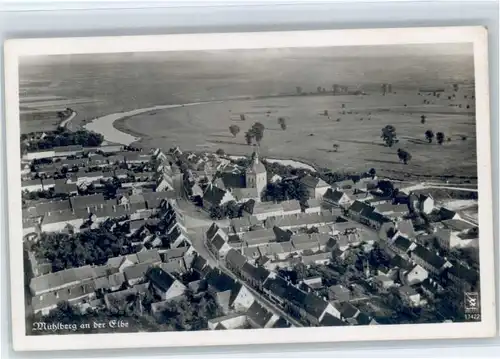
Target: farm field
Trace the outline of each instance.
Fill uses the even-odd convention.
[[[384,96],[380,94],[335,96],[327,95],[276,97],[253,100],[232,100],[189,107],[181,107],[149,112],[119,120],[114,123],[115,127],[134,136],[143,138],[138,142],[145,147],[158,147],[166,149],[176,145],[186,150],[215,151],[220,148],[231,155],[245,155],[251,151],[244,138],[244,133],[257,121],[263,123],[266,129],[260,147],[262,155],[274,158],[295,159],[333,170],[364,171],[372,167],[387,176],[452,175],[467,177],[476,177],[476,151],[475,122],[471,89],[463,89],[456,94],[456,100],[448,100],[447,93],[442,94],[439,99],[431,95],[408,91]],[[400,142],[390,148],[384,145],[380,136],[382,127],[389,124],[394,125]],[[424,132],[430,128],[436,133],[441,131],[452,140],[441,145],[426,142]],[[411,152],[412,159],[407,166],[399,162],[396,152],[399,147]],[[240,127],[240,132],[234,138],[227,128],[234,124]],[[286,119],[287,129],[282,131],[277,121],[280,116]],[[421,115],[426,115],[426,123],[421,125]],[[333,144],[338,144],[338,151],[334,153]],[[428,99],[430,104],[423,105],[423,99]],[[245,121],[240,120],[240,114],[245,114]],[[468,103],[471,107],[466,109]]]
[[[378,47],[373,49],[343,48],[341,54],[335,49],[289,49],[259,54],[252,52],[198,52],[196,58],[184,53],[138,55],[108,54],[98,60],[86,55],[77,61],[69,56],[59,56],[36,63],[27,62],[20,67],[21,131],[25,132],[54,129],[58,123],[55,111],[70,106],[77,114],[68,128],[75,129],[93,122],[89,127],[100,133],[120,130],[140,139],[139,145],[167,149],[177,145],[186,150],[215,151],[220,148],[230,155],[248,155],[251,151],[244,138],[245,131],[258,120],[266,127],[260,150],[263,156],[278,160],[294,160],[318,167],[326,167],[334,171],[364,171],[372,167],[382,175],[397,180],[440,180],[439,176],[451,176],[476,177],[476,145],[473,91],[473,63],[470,50],[460,47],[443,55],[440,47],[432,48],[436,56],[410,45],[402,54],[395,54],[391,47]],[[391,148],[385,147],[380,137],[382,126],[394,125],[400,142]],[[360,96],[349,95],[335,96],[331,94],[332,83],[338,83],[368,93]],[[435,133],[441,131],[452,140],[441,145],[426,142],[424,134],[429,128]],[[213,101],[207,104],[155,110],[138,114],[140,109],[200,102]],[[396,154],[397,148],[404,148],[413,156],[408,166],[400,163]],[[382,96],[381,83],[393,82],[393,93]],[[445,89],[438,98],[427,92],[418,94],[421,89]],[[102,125],[93,120],[104,116],[118,119]],[[228,132],[229,125],[239,125],[240,131],[235,138]],[[137,115],[122,119],[116,114],[138,110]],[[287,129],[283,131],[276,120],[280,117],[285,118]],[[383,55],[383,69],[378,61],[380,50]],[[307,96],[294,95],[299,87]],[[461,84],[457,92],[453,91],[452,83]],[[426,115],[426,123],[422,125],[419,118]],[[318,93],[317,88],[327,89],[327,93]],[[240,114],[245,114],[246,121],[240,121]],[[334,153],[333,144],[339,145]],[[132,138],[126,135],[115,138]],[[254,63],[262,63],[256,69]]]

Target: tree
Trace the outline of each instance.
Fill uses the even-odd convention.
[[[230,127],[229,125],[229,129],[230,133],[234,136],[232,137],[236,137],[236,136],[240,131],[240,130],[239,126],[235,125],[231,125]]]
[[[309,198],[309,193],[307,189],[304,184],[297,179],[291,180],[286,180],[276,183],[269,183],[266,188],[264,193],[264,197],[269,201],[275,201],[280,202],[286,200],[290,200],[294,199],[300,201],[298,202],[305,203]]]
[[[218,205],[210,208],[209,213],[211,219],[217,219],[219,220],[224,218],[225,216],[225,212],[223,207]]]
[[[234,201],[227,202],[224,206],[225,217],[234,218],[236,218],[240,216],[241,212],[241,206],[239,205]]]
[[[333,144],[333,148],[334,152],[338,152],[339,145],[337,144]]]
[[[426,123],[426,116],[425,115],[421,115],[420,119],[421,117],[421,123],[424,124]]]
[[[128,238],[125,233],[113,232],[102,226],[100,228],[88,230],[74,235],[70,235],[62,233],[42,233],[39,240],[32,248],[37,257],[45,258],[52,262],[52,268],[54,272],[69,268],[82,266],[87,264],[96,265],[101,265],[105,264],[108,258],[130,253],[132,250],[131,243],[133,238]]]
[[[378,183],[378,187],[382,192],[384,195],[385,196],[392,196],[394,192],[395,189],[393,183],[387,180],[380,180]]]
[[[253,138],[255,138],[256,142],[260,144],[264,134],[264,130],[265,128],[263,124],[259,122],[256,122],[249,131],[252,135]],[[247,142],[248,144],[248,139]]]
[[[245,132],[245,139],[248,145],[251,145],[252,143],[253,135],[250,129],[249,131]]]
[[[425,132],[425,136],[428,142],[431,143],[434,137],[434,135],[433,131],[429,129]]]
[[[401,161],[406,165],[410,161],[412,157],[410,153],[405,150],[401,149],[398,149],[397,153],[400,160]]]
[[[277,120],[278,123],[282,129],[282,130],[286,130],[287,126],[286,123],[286,119],[283,117],[279,117]]]
[[[382,129],[382,133],[381,137],[384,141],[388,147],[392,147],[394,143],[398,143],[395,127],[391,125],[387,125]]]
[[[322,92],[322,87],[320,86],[317,87],[317,91],[318,93]]]
[[[442,145],[443,141],[444,143],[445,136],[443,132],[438,132],[436,135],[436,139],[438,143],[438,144]]]
[[[259,131],[264,131],[265,127],[262,123],[258,122],[255,122],[252,127],[252,129]]]

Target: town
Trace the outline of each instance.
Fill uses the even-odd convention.
[[[83,145],[39,146],[58,134],[31,133],[20,139],[24,147],[21,166],[23,210],[23,242],[25,250],[28,320],[84,321],[91,317],[129,319],[134,323],[123,330],[216,330],[250,328],[280,328],[310,326],[340,326],[465,321],[464,293],[479,293],[478,251],[479,243],[478,225],[469,217],[439,204],[425,186],[377,177],[376,168],[360,174],[340,176],[269,162],[260,155],[258,146],[252,146],[247,157],[232,157],[221,151],[214,153],[184,151],[176,146],[169,151],[143,149],[103,142],[96,133]]]

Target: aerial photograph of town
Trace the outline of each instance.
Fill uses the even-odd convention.
[[[354,46],[298,48],[30,56],[21,58],[19,69],[21,173],[26,335],[185,331],[466,322],[481,321],[479,263],[478,186],[473,44],[446,44]]]

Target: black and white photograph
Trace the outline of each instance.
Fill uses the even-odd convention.
[[[486,29],[472,28],[301,31],[296,37],[286,33],[180,35],[122,38],[15,40],[6,45],[10,247],[14,333],[21,349],[96,348],[117,347],[440,338],[495,335],[494,282]]]

